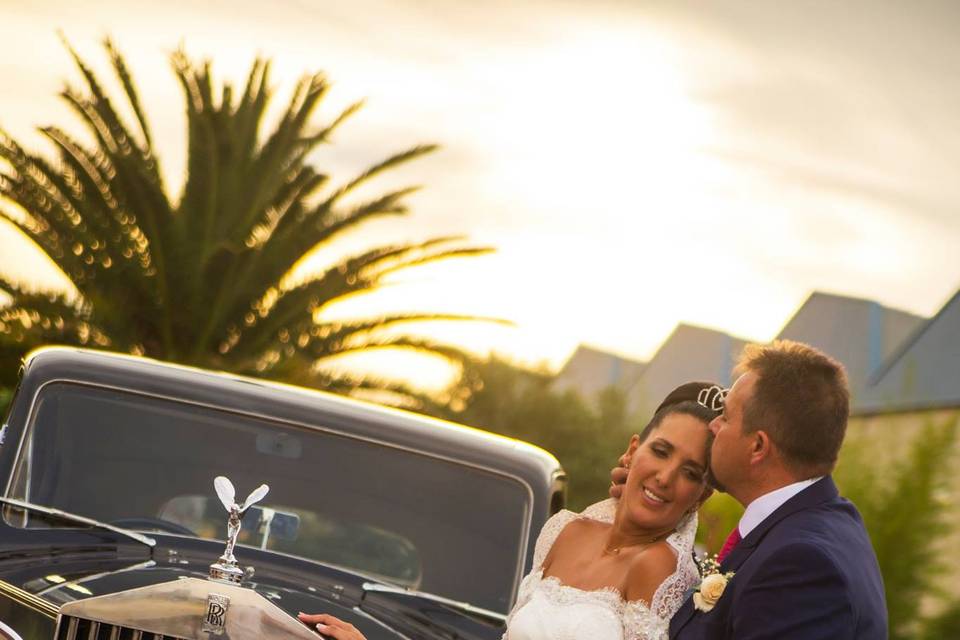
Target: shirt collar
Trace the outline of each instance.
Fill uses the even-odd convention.
[[[757,498],[748,505],[738,525],[738,529],[742,538],[746,536],[782,505],[804,489],[822,479],[822,476],[793,483],[772,491]]]

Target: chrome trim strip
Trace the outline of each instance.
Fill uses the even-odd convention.
[[[59,611],[59,607],[31,593],[0,579],[0,593],[7,596],[21,604],[51,618],[57,619]]]
[[[33,468],[33,455],[34,443],[32,439],[28,442],[27,460],[26,458],[27,467],[26,472],[27,476],[24,491],[24,499],[29,502],[30,499],[32,482],[31,480]],[[24,527],[28,518],[28,514],[24,514]]]
[[[506,622],[507,616],[503,614],[475,606],[465,602],[453,600],[432,594],[393,586],[376,583],[365,583],[361,586],[364,592],[374,592],[387,593],[411,597],[419,597],[430,601],[448,605],[461,610],[477,615],[493,619],[502,622]]]
[[[105,571],[89,575],[77,580],[68,581],[57,584],[53,584],[37,592],[36,596],[42,596],[62,588],[69,588],[68,585],[75,585],[82,584],[88,581],[95,580],[105,576],[141,569],[151,568],[157,565],[153,559],[110,571]]]
[[[116,386],[66,378],[52,378],[39,386],[31,399],[30,406],[14,459],[14,463],[19,462],[24,442],[32,426],[38,398],[48,385],[56,383],[65,383],[92,388],[103,389],[174,402],[262,420],[268,422],[286,425],[312,431],[330,434],[444,461],[480,470],[515,481],[526,490],[528,501],[525,509],[526,513],[522,523],[522,533],[519,548],[517,569],[513,582],[512,594],[516,597],[523,574],[532,525],[532,509],[534,498],[532,487],[521,477],[500,470],[450,457],[387,442],[368,437],[351,434],[327,427],[323,427],[248,411],[244,411],[213,404],[193,401]],[[3,496],[9,495],[15,473],[11,472]]]
[[[156,546],[156,540],[145,535],[80,515],[45,506],[6,497],[0,497],[0,503],[20,508],[27,511],[36,511],[82,524],[85,524],[117,533],[126,536],[151,547]]]
[[[0,620],[0,637],[4,638],[8,640],[23,640],[21,636],[13,629],[6,624]]]

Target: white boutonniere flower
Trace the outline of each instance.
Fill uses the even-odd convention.
[[[694,590],[692,596],[695,609],[704,612],[708,612],[712,610],[724,592],[730,579],[734,577],[734,572],[719,573],[719,565],[713,557],[700,562],[702,579],[700,583]]]

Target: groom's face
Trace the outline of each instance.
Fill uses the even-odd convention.
[[[742,375],[734,384],[725,399],[723,412],[711,422],[710,427],[715,436],[711,451],[711,473],[719,489],[727,491],[736,497],[736,489],[742,482],[748,470],[751,441],[749,435],[744,432],[743,420],[744,408],[752,396],[757,377],[752,371]]]

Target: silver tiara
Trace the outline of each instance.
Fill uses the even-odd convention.
[[[713,386],[703,389],[698,393],[697,400],[698,404],[713,411],[722,411],[724,406],[724,401],[729,391],[714,384]]]

